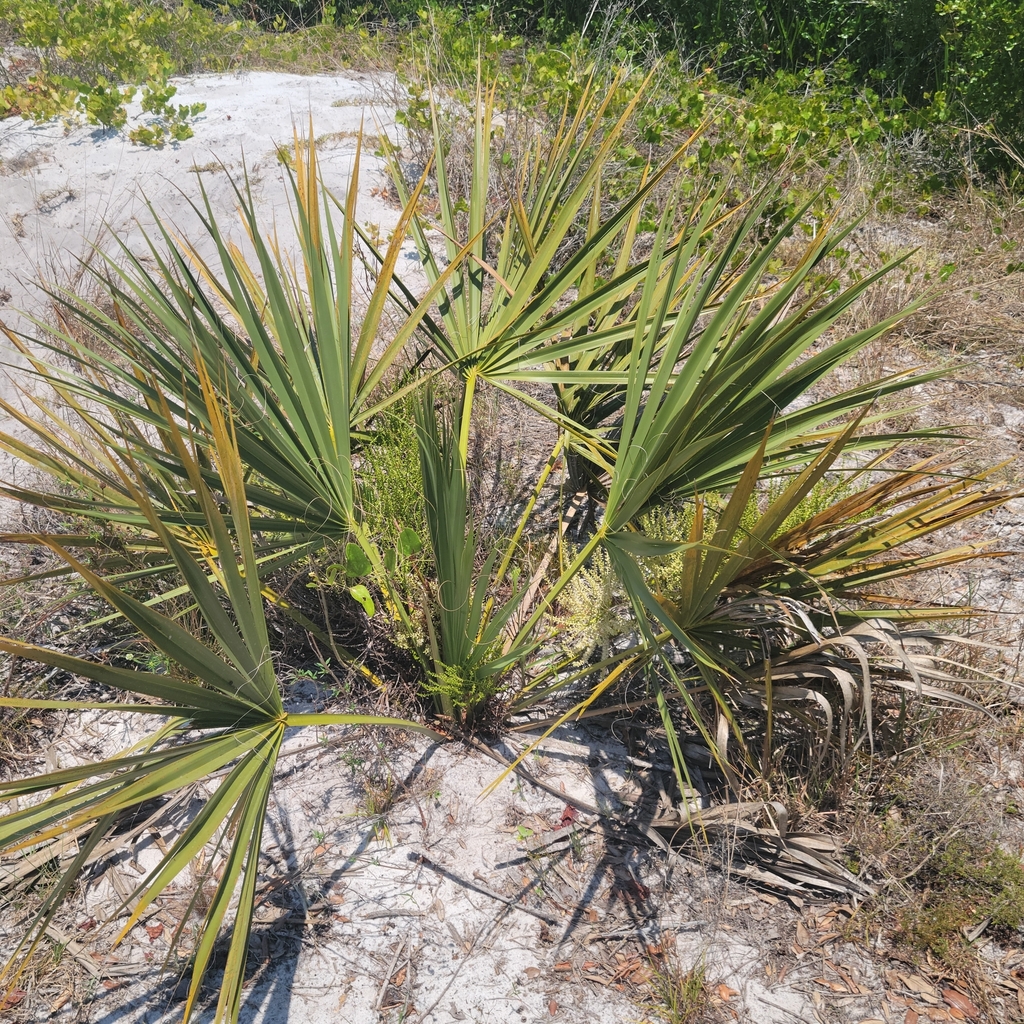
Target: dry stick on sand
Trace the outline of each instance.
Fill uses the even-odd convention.
[[[424,1024],[434,1011],[448,992],[461,971],[463,966],[468,962],[481,938],[489,931],[496,927],[511,908],[505,904],[492,921],[484,923],[468,944],[463,943],[466,948],[463,956],[445,986],[437,997],[420,1018],[419,1024]]]
[[[390,981],[395,971],[396,966],[409,941],[407,938],[403,937],[399,942],[395,950],[391,961],[383,977],[380,989],[374,1005],[375,1012],[379,1013],[381,1009]]]
[[[553,916],[523,905],[512,899],[496,892],[476,881],[467,880],[430,860],[424,853],[412,851],[409,855],[409,859],[421,864],[438,874],[465,887],[522,912],[537,918],[548,924],[555,925],[560,924],[559,919]]]

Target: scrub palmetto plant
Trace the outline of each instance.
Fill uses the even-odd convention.
[[[162,523],[137,476],[126,472],[120,482],[189,588],[208,637],[208,643],[93,572],[53,538],[40,538],[167,660],[168,672],[138,671],[80,659],[37,645],[0,639],[0,648],[12,657],[40,662],[104,685],[126,695],[114,703],[2,697],[0,707],[65,711],[121,711],[161,723],[129,750],[94,763],[0,784],[0,801],[10,808],[0,819],[0,848],[7,854],[32,851],[53,857],[52,843],[69,834],[78,838],[78,851],[39,906],[0,981],[13,986],[57,910],[84,870],[111,845],[111,834],[122,816],[148,801],[163,801],[199,784],[207,794],[199,810],[115,916],[128,916],[120,935],[125,935],[169,885],[201,856],[206,868],[195,868],[201,884],[216,883],[194,952],[185,1018],[190,1018],[222,927],[228,925],[228,954],[216,1012],[217,1021],[237,1020],[248,949],[264,820],[285,729],[298,726],[377,724],[424,730],[414,722],[363,715],[289,713],[283,707],[267,628],[241,464],[227,409],[213,393],[201,356],[196,358],[222,494],[214,494],[204,480],[193,435],[175,431],[170,440],[194,489],[196,506],[204,518],[201,537],[188,547]]]
[[[908,372],[820,396],[813,389],[905,315],[844,335],[842,316],[901,260],[840,288],[823,271],[848,230],[819,222],[789,270],[778,272],[786,241],[803,227],[804,210],[766,241],[760,238],[763,204],[730,207],[723,189],[673,199],[680,149],[615,205],[605,202],[602,185],[640,97],[588,91],[578,109],[538,138],[524,165],[503,183],[490,165],[495,91],[481,84],[473,117],[472,175],[466,196],[452,182],[443,110],[433,109],[433,166],[410,188],[393,165],[404,209],[384,253],[356,225],[357,172],[341,204],[321,184],[312,140],[296,140],[289,178],[298,260],[261,229],[249,189],[237,187],[246,248],[233,244],[208,203],[200,210],[216,261],[160,226],[152,271],[126,250],[97,277],[108,303],[56,294],[60,321],[38,339],[72,362],[70,370],[12,335],[51,397],[29,392],[33,416],[5,404],[24,430],[0,446],[50,477],[50,489],[3,485],[3,494],[86,521],[94,531],[7,539],[45,545],[176,667],[168,674],[126,671],[7,639],[0,648],[147,698],[101,705],[169,720],[138,748],[93,766],[0,785],[0,797],[48,796],[0,817],[0,853],[39,849],[67,827],[81,834],[80,853],[44,903],[21,952],[28,953],[78,874],[124,811],[220,772],[210,798],[136,896],[134,915],[211,843],[225,866],[196,952],[188,1014],[236,889],[241,895],[217,1017],[237,1018],[263,813],[286,726],[372,720],[369,716],[291,716],[282,708],[264,616],[276,568],[338,549],[365,602],[413,652],[422,688],[445,717],[464,727],[484,710],[519,711],[553,703],[553,723],[596,711],[620,680],[646,670],[681,784],[686,778],[682,731],[697,729],[736,790],[772,760],[772,737],[785,723],[804,730],[818,757],[836,736],[845,751],[855,718],[871,741],[871,689],[878,680],[928,696],[952,681],[952,667],[907,654],[895,622],[949,613],[890,599],[892,581],[984,553],[975,544],[918,552],[917,540],[997,506],[1014,492],[928,460],[898,473],[870,454],[907,435],[885,432],[880,402],[930,378]],[[469,506],[474,397],[488,385],[553,423],[557,439],[509,537],[497,536]],[[387,548],[363,515],[363,454],[372,452],[380,417],[413,407],[426,536],[395,522]],[[601,661],[559,639],[560,599],[598,557],[623,597],[622,642]],[[591,509],[575,550],[560,549],[565,524],[538,516],[561,455]],[[157,609],[168,596],[188,593],[206,633],[197,639]],[[428,285],[418,296],[395,272],[407,236],[417,244]],[[832,473],[851,477],[834,501],[807,504]],[[663,509],[687,509],[671,536],[651,526]],[[637,256],[640,227],[656,200],[663,212]],[[111,537],[133,557],[83,554]],[[67,702],[8,698],[7,707],[67,707]],[[132,597],[148,574],[166,589]]]
[[[426,389],[416,415],[425,508],[434,578],[422,585],[430,597],[425,625],[428,634],[431,669],[426,689],[438,697],[442,711],[451,717],[480,708],[494,695],[506,670],[530,655],[539,643],[527,635],[518,644],[506,644],[507,627],[520,610],[527,588],[519,585],[518,574],[511,580],[511,593],[496,606],[493,587],[502,584],[509,565],[509,547],[504,553],[496,546],[477,568],[478,544],[476,531],[467,505],[468,481],[458,449],[458,425],[435,411],[432,390]]]
[[[865,738],[872,740],[872,681],[983,710],[962,688],[989,684],[984,673],[958,671],[955,662],[938,656],[933,649],[956,638],[925,628],[903,637],[895,625],[964,616],[966,609],[898,599],[884,590],[885,583],[978,558],[1000,556],[986,540],[913,552],[913,543],[1001,505],[1020,492],[988,481],[988,474],[943,480],[950,463],[930,459],[857,490],[847,483],[844,496],[819,511],[801,514],[801,507],[839,460],[861,423],[855,419],[774,497],[760,487],[767,436],[728,497],[694,495],[683,515],[661,516],[661,530],[655,516],[639,516],[637,526],[602,537],[603,523],[588,543],[603,545],[614,583],[588,572],[566,579],[578,606],[588,606],[597,622],[607,615],[606,603],[617,593],[633,612],[624,625],[622,610],[613,619],[617,633],[638,629],[641,641],[553,681],[542,673],[520,692],[511,710],[527,711],[569,683],[590,679],[583,696],[548,723],[549,731],[574,717],[596,713],[601,699],[627,674],[656,665],[650,701],[660,709],[681,784],[687,779],[672,701],[683,703],[686,724],[698,731],[738,790],[734,767],[758,769],[737,713],[754,708],[780,720],[793,711],[819,763],[835,739],[844,759],[855,706],[860,708]],[[740,752],[735,766],[729,762],[730,743]]]

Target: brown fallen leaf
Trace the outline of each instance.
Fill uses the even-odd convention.
[[[12,1009],[20,1004],[25,998],[27,994],[26,990],[16,989],[11,989],[0,1000],[0,1011],[4,1011]]]
[[[805,949],[812,947],[814,943],[810,933],[803,923],[798,921],[796,925],[796,940],[797,944]]]
[[[917,1024],[919,1017],[919,1015],[916,1010],[912,1008],[908,1008],[904,1018],[904,1024]]]
[[[738,990],[734,990],[722,982],[716,987],[716,993],[720,1001],[727,1002],[731,997],[739,994]]]
[[[847,993],[848,991],[847,987],[840,982],[831,981],[823,977],[813,979],[814,983],[830,989],[830,991],[835,992]]]
[[[553,970],[560,972],[567,972],[571,971],[573,966],[571,961],[563,961],[555,964]]]
[[[524,972],[528,979],[532,980],[538,977],[542,972],[540,968],[533,966],[526,968]]]
[[[975,1018],[980,1017],[981,1013],[980,1009],[965,995],[952,988],[943,990],[942,995],[943,999],[949,1006],[958,1010],[970,1018]]]
[[[900,973],[899,977],[905,988],[921,996],[930,1001],[939,1002],[939,992],[933,985],[924,978],[919,975],[909,975]]]
[[[829,959],[825,959],[824,962],[844,983],[848,992],[852,994],[859,994],[859,987],[844,969]]]
[[[558,1010],[558,1006],[557,1002],[553,999],[551,999],[548,1004],[548,1009],[549,1015],[553,1017],[557,1014]]]
[[[407,971],[407,969],[404,965],[391,979],[391,984],[396,987],[401,987],[405,980]]]
[[[159,923],[150,926],[146,926],[146,931],[149,937],[150,942],[152,942],[159,938],[163,933],[164,929],[164,924]]]

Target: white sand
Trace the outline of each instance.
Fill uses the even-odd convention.
[[[1,315],[10,323],[15,308],[39,314],[45,301],[38,291],[41,280],[67,284],[75,279],[81,258],[96,244],[109,251],[117,237],[138,254],[146,250],[142,229],[153,227],[147,202],[188,237],[202,237],[190,200],[198,201],[200,176],[221,223],[234,221],[235,197],[224,168],[241,181],[244,159],[262,212],[287,224],[286,191],[275,147],[292,143],[294,126],[305,134],[311,117],[317,137],[332,136],[320,150],[323,179],[340,196],[345,196],[361,124],[368,135],[395,131],[393,103],[384,102],[385,91],[394,87],[389,78],[302,76],[262,73],[246,75],[212,75],[179,80],[176,103],[206,102],[207,110],[193,121],[194,138],[159,149],[132,144],[125,133],[82,127],[67,129],[57,122],[38,124],[12,117],[0,122],[0,296],[9,293]],[[397,210],[370,193],[384,183],[383,160],[373,155],[372,138],[362,153],[358,218],[386,230],[397,220]],[[146,122],[136,101],[130,109],[129,127]]]

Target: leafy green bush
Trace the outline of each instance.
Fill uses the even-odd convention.
[[[659,51],[667,67],[664,96],[651,95],[639,130],[643,144],[657,145],[677,131],[695,126],[707,112],[717,109],[725,144],[756,165],[768,166],[783,152],[811,161],[832,158],[846,142],[859,146],[893,138],[919,127],[929,132],[937,149],[951,157],[948,127],[984,124],[1019,146],[1024,133],[1024,0],[888,0],[854,5],[843,0],[747,0],[726,4],[687,0],[647,3],[638,14],[620,14],[610,28],[586,5],[496,2],[467,17],[457,4],[428,4],[406,36],[412,62],[429,59],[435,74],[460,79],[480,51],[491,75],[500,74],[508,83],[501,93],[530,107],[572,96],[585,69],[595,61],[601,69],[640,63]],[[379,8],[367,4],[358,10],[372,20]]]
[[[40,70],[26,82],[0,89],[0,117],[16,114],[37,119],[82,117],[89,124],[118,129],[126,126],[126,107],[141,87],[143,112],[152,116],[148,123],[130,132],[133,141],[148,144],[188,138],[193,132],[188,122],[206,108],[204,104],[173,105],[174,87],[167,84],[169,75],[199,66],[235,27],[218,23],[208,11],[189,0],[171,8],[153,3],[135,3],[130,0],[0,0],[0,21],[7,24],[15,41],[40,52]]]
[[[901,99],[856,84],[853,65],[841,61],[828,68],[781,71],[764,80],[752,80],[744,89],[721,78],[711,66],[696,73],[684,58],[671,50],[653,62],[642,36],[618,41],[611,52],[575,31],[551,45],[550,40],[507,33],[492,13],[483,9],[466,19],[447,7],[430,7],[417,25],[398,37],[397,69],[409,95],[397,117],[416,139],[431,136],[430,90],[439,86],[456,101],[447,113],[452,131],[458,132],[456,108],[473,105],[478,55],[487,76],[497,83],[495,102],[510,126],[497,131],[513,133],[515,123],[557,120],[565,107],[575,108],[591,76],[610,79],[617,73],[631,70],[608,117],[618,114],[648,70],[653,72],[644,99],[616,151],[617,172],[606,185],[606,199],[613,202],[636,189],[647,165],[665,155],[695,132],[702,132],[683,158],[688,189],[709,175],[728,176],[747,195],[784,168],[788,185],[778,198],[775,217],[785,219],[822,185],[841,181],[854,154],[870,153],[880,178],[894,170],[887,147],[920,122]],[[653,205],[652,214],[643,220],[643,230],[654,229]],[[824,201],[838,193],[826,187]],[[503,144],[508,150],[515,142],[506,138]]]
[[[1019,140],[1024,113],[1024,2],[1017,0],[888,0],[857,4],[841,0],[742,0],[729,3],[708,3],[703,0],[649,0],[634,12],[616,15],[621,21],[610,33],[590,4],[579,0],[492,0],[486,9],[494,24],[512,35],[525,33],[569,43],[585,27],[592,40],[600,29],[621,48],[637,53],[647,47],[652,34],[664,50],[679,49],[693,67],[697,62],[714,67],[727,79],[748,86],[773,79],[779,71],[793,76],[845,66],[855,93],[867,87],[923,110],[926,121],[951,117],[961,124],[965,116],[993,124],[997,130]],[[394,1],[384,4],[365,4],[356,9],[369,18],[387,16],[408,20],[416,5]],[[464,17],[460,4],[434,4],[432,18]]]
[[[941,20],[941,36],[946,52],[946,78],[938,79],[930,113],[934,117],[972,125],[977,122],[988,124],[1020,149],[1024,146],[1024,0],[940,0],[935,9]]]

